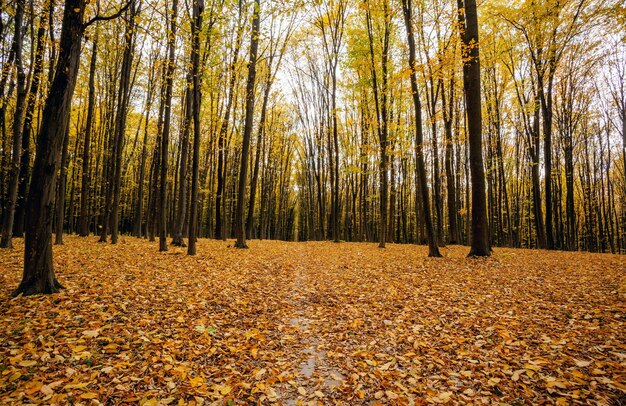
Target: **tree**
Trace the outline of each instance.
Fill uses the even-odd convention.
[[[384,32],[382,42],[381,62],[382,78],[382,86],[380,90],[381,95],[379,97],[379,92],[375,60],[372,20],[369,2],[366,5],[366,22],[370,55],[372,83],[376,112],[376,117],[377,129],[380,147],[380,163],[379,167],[380,181],[380,205],[379,238],[379,248],[384,248],[387,240],[388,204],[388,182],[388,167],[389,163],[388,154],[389,119],[388,98],[388,74],[389,42],[391,21],[391,17],[388,4],[385,0],[383,3]]]
[[[250,48],[250,57],[248,67],[248,73],[246,89],[245,110],[245,119],[240,167],[238,184],[237,207],[235,216],[235,236],[237,239],[235,246],[238,248],[248,248],[246,241],[245,216],[245,203],[248,163],[251,134],[253,129],[253,121],[255,98],[256,66],[260,32],[260,0],[254,0]]]
[[[90,193],[90,180],[89,171],[90,159],[91,139],[93,130],[95,103],[95,76],[96,70],[98,42],[97,33],[93,40],[88,83],[88,102],[86,123],[85,134],[85,138],[83,148],[81,183],[81,200],[79,224],[79,236],[89,236],[89,222],[88,217]]]
[[[470,164],[472,188],[472,203],[471,246],[469,256],[489,256],[491,252],[489,241],[486,203],[485,182],[482,147],[482,121],[480,71],[479,46],[477,8],[475,0],[457,0],[459,15],[459,25],[460,33],[464,47],[463,79],[464,84],[466,111],[469,140]]]
[[[84,30],[83,20],[85,0],[66,0],[64,11],[59,54],[51,87],[43,111],[41,128],[38,135],[37,148],[26,208],[26,230],[23,277],[17,289],[13,292],[13,296],[56,292],[63,287],[55,277],[52,261],[51,225],[54,195],[57,172],[60,164],[59,156],[69,118],[70,104],[76,81],[82,38]]]
[[[171,105],[173,86],[173,78],[175,67],[175,45],[177,26],[178,0],[173,0],[171,10],[169,10],[169,18],[170,26],[168,31],[167,42],[168,56],[166,61],[165,76],[164,112],[163,131],[161,135],[160,160],[159,197],[158,214],[159,236],[159,251],[167,251],[166,226],[167,228],[167,185],[169,135],[171,126]]]
[[[128,5],[122,8],[119,12],[107,17],[96,16],[84,24],[85,0],[66,0],[63,15],[59,52],[49,92],[43,110],[32,176],[26,206],[26,227],[23,276],[19,285],[12,295],[16,296],[20,294],[29,295],[43,293],[54,293],[63,287],[55,276],[52,261],[51,224],[57,173],[60,165],[60,155],[64,137],[69,119],[71,99],[74,91],[78,71],[82,37],[86,27],[99,20],[116,18]]]
[[[402,5],[405,25],[407,33],[407,39],[409,50],[409,55],[408,60],[409,64],[411,88],[415,120],[415,155],[417,170],[418,193],[422,207],[422,219],[426,227],[429,250],[429,257],[441,257],[438,247],[437,237],[433,225],[431,216],[429,195],[423,153],[424,142],[423,139],[423,128],[421,112],[421,104],[417,82],[416,71],[416,48],[414,34],[412,12],[412,4],[411,0],[402,0]]]
[[[118,238],[119,214],[120,203],[122,166],[122,159],[125,136],[127,115],[130,95],[131,79],[131,72],[134,49],[135,35],[135,18],[139,11],[136,6],[134,0],[130,0],[130,7],[126,24],[124,37],[125,39],[122,65],[120,75],[120,80],[118,92],[117,109],[115,118],[113,154],[114,158],[113,165],[113,183],[111,186],[113,189],[113,203],[111,211],[111,243],[116,245]]]
[[[191,64],[192,82],[192,110],[191,114],[193,121],[193,128],[192,169],[191,192],[191,202],[189,220],[188,255],[196,255],[196,242],[198,223],[198,183],[199,163],[200,141],[201,136],[200,131],[201,84],[200,69],[200,33],[202,29],[202,16],[204,8],[204,4],[203,0],[194,0],[193,7]]]
[[[23,112],[26,99],[26,80],[22,58],[22,48],[23,44],[22,31],[25,0],[18,0],[16,5],[14,34],[12,47],[12,51],[15,61],[14,61],[17,73],[16,77],[17,95],[16,106],[14,111],[13,128],[13,148],[12,152],[10,182],[9,186],[7,204],[5,208],[4,219],[1,232],[0,247],[5,248],[12,248],[12,241],[13,225],[18,193],[18,188],[20,176],[20,166],[22,149],[22,132]]]
[[[33,121],[36,104],[38,100],[43,70],[44,55],[46,40],[46,28],[48,24],[47,14],[53,7],[53,1],[46,4],[40,17],[39,26],[37,32],[37,44],[34,59],[34,63],[22,129],[22,154],[20,166],[20,174],[18,190],[18,197],[15,212],[14,229],[13,235],[22,237],[24,233],[24,212],[30,174],[31,148],[31,138],[33,131]]]
[[[223,225],[223,221],[224,214],[222,210],[225,185],[225,158],[227,153],[226,148],[226,140],[229,128],[231,116],[235,95],[234,95],[237,78],[237,66],[243,33],[244,25],[242,22],[242,0],[238,0],[238,10],[236,26],[235,43],[231,50],[233,54],[229,66],[229,83],[227,100],[225,108],[224,115],[220,128],[217,146],[218,161],[217,164],[217,187],[215,203],[215,239],[225,239],[226,237]]]

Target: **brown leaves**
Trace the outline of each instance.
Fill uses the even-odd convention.
[[[55,248],[55,267],[66,290],[54,296],[8,299],[21,274],[21,255],[18,250],[0,250],[0,261],[6,281],[0,299],[0,384],[2,400],[11,403],[137,403],[141,405],[233,403],[378,404],[485,402],[569,403],[598,401],[626,390],[623,373],[626,363],[625,303],[618,289],[623,280],[623,256],[498,249],[493,258],[481,260],[467,259],[465,247],[448,247],[445,259],[426,259],[423,247],[391,245],[380,251],[375,244],[289,243],[252,240],[250,250],[229,249],[224,242],[200,240],[197,258],[159,252],[147,242],[124,237],[118,246],[96,244],[94,239],[66,238],[66,246]]]

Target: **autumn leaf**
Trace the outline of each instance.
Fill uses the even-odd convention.
[[[82,336],[83,335],[90,338],[94,338],[98,336],[99,334],[99,330],[86,330],[82,332]]]
[[[151,402],[177,404],[182,397],[197,404],[226,403],[245,399],[252,403],[284,403],[293,398],[320,403],[373,404],[405,403],[417,395],[434,404],[472,403],[555,402],[561,397],[594,403],[598,393],[614,393],[624,386],[618,378],[626,356],[617,344],[626,339],[623,319],[614,317],[625,305],[606,280],[620,280],[622,271],[613,256],[551,252],[498,249],[490,260],[467,260],[464,247],[451,247],[443,262],[418,256],[424,247],[390,245],[382,252],[370,244],[290,243],[253,240],[249,251],[235,251],[220,241],[198,240],[198,256],[152,255],[149,242],[127,237],[123,245],[106,247],[77,237],[67,237],[64,245],[54,249],[62,261],[67,291],[53,297],[29,297],[0,301],[3,317],[0,323],[0,356],[7,361],[0,375],[0,385],[8,389],[2,396],[10,403],[20,403],[19,396],[28,395],[32,402],[62,404],[68,393],[85,403],[95,400],[132,404]],[[21,256],[0,249],[0,257],[13,281],[19,280]],[[616,338],[590,350],[589,342],[599,342],[609,330]],[[589,260],[604,266],[591,269]]]

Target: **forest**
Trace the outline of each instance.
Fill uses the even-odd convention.
[[[125,0],[0,0],[0,392],[0,399],[9,403],[166,404],[399,404],[497,402],[508,404],[571,403],[626,404],[626,7],[621,0]]]

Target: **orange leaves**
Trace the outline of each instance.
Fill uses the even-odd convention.
[[[344,404],[511,403],[520,399],[528,403],[600,402],[599,394],[624,391],[622,368],[626,359],[626,305],[616,289],[623,277],[619,258],[603,255],[498,249],[492,258],[478,261],[465,258],[465,247],[446,247],[446,259],[427,259],[423,247],[390,245],[382,252],[374,244],[290,243],[251,240],[249,251],[227,248],[228,242],[199,240],[197,257],[158,253],[152,244],[126,237],[119,246],[102,246],[91,240],[66,237],[66,245],[54,249],[60,279],[68,288],[56,296],[8,299],[9,290],[20,279],[20,256],[13,251],[0,251],[0,263],[7,264],[7,282],[0,300],[0,380],[2,401],[51,403],[88,402],[186,405],[242,403]]]

